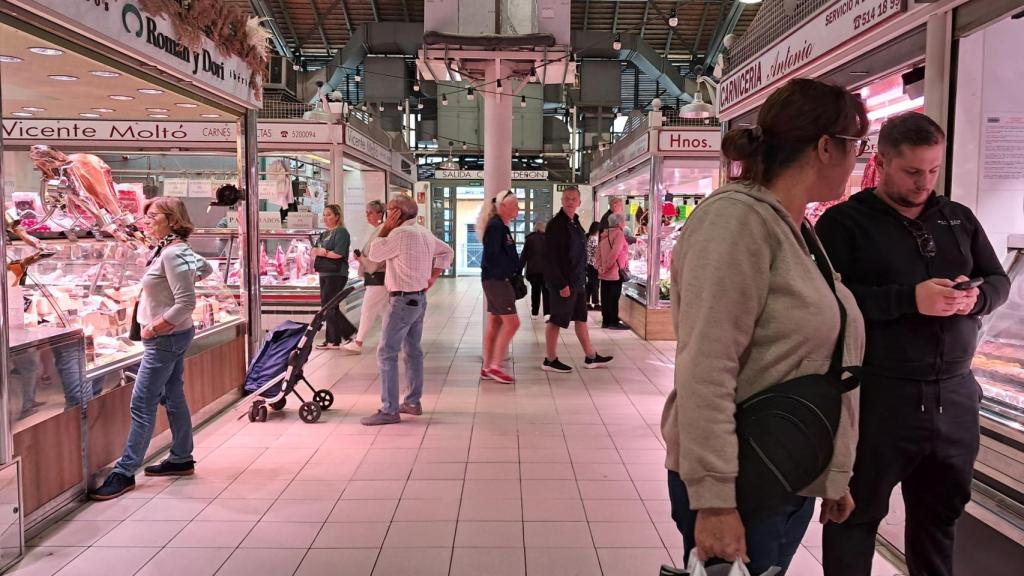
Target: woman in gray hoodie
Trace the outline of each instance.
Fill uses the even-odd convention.
[[[799,545],[813,513],[815,496],[824,498],[821,521],[843,521],[853,507],[848,490],[856,442],[857,392],[845,393],[832,461],[823,475],[810,487],[755,517],[737,508],[736,481],[739,471],[735,413],[739,402],[776,384],[805,375],[826,373],[841,328],[837,295],[847,313],[843,366],[860,365],[863,353],[863,321],[852,294],[837,281],[835,296],[812,257],[804,237],[811,227],[803,220],[807,203],[833,200],[842,196],[870,123],[860,99],[840,88],[812,80],[792,80],[770,96],[759,112],[757,127],[730,131],[723,140],[724,156],[743,165],[740,177],[711,194],[688,220],[674,249],[671,274],[673,315],[678,338],[674,389],[668,397],[662,420],[673,518],[683,535],[687,555],[696,547],[701,558],[743,559],[755,576],[776,565],[785,571]]]

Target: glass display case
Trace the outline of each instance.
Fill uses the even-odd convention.
[[[1011,289],[1008,301],[985,320],[973,364],[973,371],[984,393],[983,410],[987,416],[1024,432],[1024,235],[1015,235],[1010,237],[1011,250],[1004,266],[1011,280]]]

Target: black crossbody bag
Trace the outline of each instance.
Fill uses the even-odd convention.
[[[776,509],[790,497],[804,490],[826,471],[831,462],[842,409],[842,395],[853,390],[859,385],[856,368],[844,368],[842,364],[846,332],[847,312],[837,295],[833,274],[823,250],[812,232],[801,224],[801,232],[817,266],[836,298],[840,312],[840,330],[829,368],[825,374],[806,375],[777,384],[746,399],[738,405],[735,416],[739,446],[739,473],[736,483],[737,506],[744,518],[755,518]],[[849,372],[852,376],[843,377],[844,372]]]

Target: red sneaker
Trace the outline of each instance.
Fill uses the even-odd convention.
[[[501,383],[510,384],[514,383],[514,378],[500,369],[494,368],[488,370],[490,377],[494,380]]]
[[[480,372],[480,379],[483,380],[493,380],[493,378],[489,370],[485,368],[482,368]]]

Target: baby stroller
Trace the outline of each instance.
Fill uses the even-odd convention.
[[[249,422],[265,422],[268,415],[268,406],[278,411],[284,409],[288,394],[294,394],[302,403],[299,409],[300,420],[307,423],[318,422],[323,410],[330,408],[334,401],[333,393],[326,389],[315,389],[304,376],[303,368],[311,353],[315,338],[323,324],[328,310],[339,306],[340,302],[353,292],[354,287],[348,287],[333,298],[315,314],[309,325],[286,320],[269,332],[261,349],[248,371],[244,387],[246,393],[258,397],[252,401],[248,411]],[[305,383],[313,394],[312,400],[307,401],[296,391],[296,386],[300,381]]]

